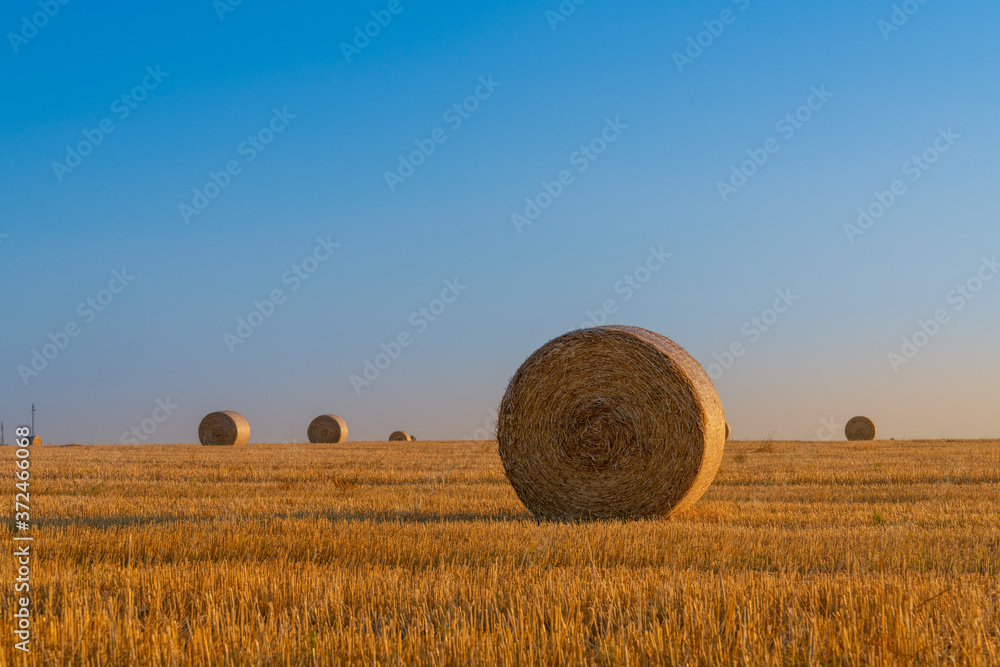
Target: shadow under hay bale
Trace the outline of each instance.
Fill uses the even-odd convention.
[[[667,515],[694,504],[710,485],[721,463],[726,436],[726,421],[720,399],[707,373],[684,349],[666,337],[637,327],[607,326],[575,331],[554,339],[532,354],[512,377],[500,406],[497,430],[499,451],[506,475],[521,500],[537,517],[560,520],[635,518]]]

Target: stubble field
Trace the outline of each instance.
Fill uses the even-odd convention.
[[[14,564],[10,548],[4,558],[2,664],[111,665],[565,664],[766,665],[1000,664],[1000,441],[901,441],[868,443],[730,442],[716,483],[695,507],[668,520],[570,525],[535,522],[506,482],[493,442],[416,442],[331,445],[255,445],[234,449],[190,445],[33,448],[31,508],[34,532],[31,590],[34,618],[32,653],[27,660],[13,648]],[[4,510],[13,517],[14,448],[1,449]],[[3,539],[13,545],[11,520],[6,521]]]

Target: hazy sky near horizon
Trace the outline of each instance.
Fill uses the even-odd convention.
[[[737,438],[841,439],[843,424],[856,413],[874,417],[884,437],[997,437],[1000,301],[997,157],[1000,153],[999,6],[996,2],[765,3],[752,0],[681,3],[588,1],[276,3],[198,0],[160,5],[16,0],[0,9],[0,76],[5,102],[0,109],[0,287],[5,325],[0,330],[0,416],[8,427],[27,422],[36,402],[40,436],[56,443],[117,443],[134,427],[146,442],[195,442],[200,418],[212,410],[237,409],[250,419],[254,441],[303,441],[311,418],[331,411],[346,417],[353,440],[383,439],[399,428],[429,440],[470,437],[486,427],[517,365],[547,340],[590,322],[643,326],[678,341],[712,373]]]

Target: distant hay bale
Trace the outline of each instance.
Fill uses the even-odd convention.
[[[863,416],[857,416],[848,421],[845,427],[845,433],[848,441],[868,441],[875,440],[877,433],[876,426],[872,420]]]
[[[726,432],[722,403],[706,371],[683,348],[664,336],[637,327],[605,326],[571,332],[546,343],[523,363],[511,380],[499,408],[497,431],[498,448],[507,478],[526,507],[540,518],[564,520],[634,518],[667,515],[694,504],[709,487],[722,461]]]
[[[389,441],[412,441],[413,437],[408,433],[404,431],[394,431],[389,437]]]
[[[208,414],[204,417],[199,426],[198,433],[201,444],[205,446],[241,446],[247,444],[251,433],[248,421],[239,413],[232,411],[222,411]]]
[[[310,424],[307,431],[308,439],[310,443],[323,443],[340,444],[346,441],[348,434],[348,428],[344,419],[336,415],[330,414],[317,416]]]
[[[731,429],[729,424],[726,420],[725,427],[725,436],[726,442],[728,442],[730,438],[731,434]]]
[[[37,436],[33,436],[30,445],[33,446],[42,446],[43,442],[40,436],[35,435]]]

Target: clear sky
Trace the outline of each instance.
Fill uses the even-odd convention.
[[[160,5],[14,0],[1,9],[0,298],[0,415],[9,427],[27,421],[36,402],[39,435],[56,443],[118,442],[134,426],[146,442],[195,442],[198,422],[207,411],[233,409],[249,417],[255,441],[303,441],[311,417],[332,411],[346,418],[352,439],[384,439],[397,428],[427,439],[461,439],[487,427],[510,376],[529,354],[551,338],[591,321],[640,325],[675,339],[712,371],[736,438],[829,439],[855,413],[874,417],[885,437],[998,437],[1000,299],[997,158],[1000,154],[999,5],[992,1],[768,3],[751,0],[693,3],[568,1],[292,3],[187,1]]]

